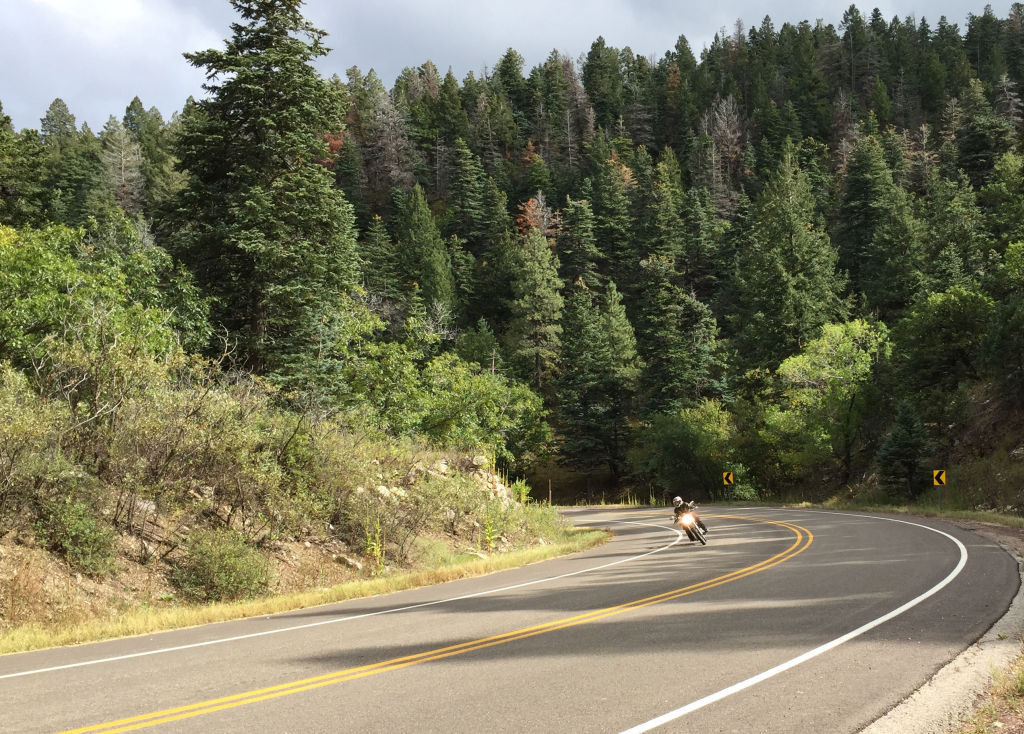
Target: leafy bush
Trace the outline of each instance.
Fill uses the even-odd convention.
[[[253,597],[265,593],[269,587],[270,574],[266,559],[239,534],[230,530],[197,530],[192,532],[185,547],[188,554],[176,562],[171,574],[171,581],[185,596],[198,601],[222,601]]]
[[[758,501],[759,496],[757,487],[748,480],[733,485],[723,490],[723,495],[725,499],[730,501],[753,502]],[[749,473],[742,465],[736,464],[734,474],[740,477],[749,477]]]
[[[144,487],[146,497],[154,499],[161,508],[216,509],[226,521],[252,539],[275,530],[274,523],[289,510],[279,458],[284,441],[297,431],[298,416],[285,416],[271,406],[272,391],[260,380],[243,376],[222,377],[198,374],[180,377],[176,385],[165,382],[123,402],[119,408],[119,428],[106,443],[107,462],[103,478],[108,484],[121,487],[123,496]]]
[[[529,459],[543,452],[550,438],[541,398],[525,385],[480,369],[477,365],[467,364],[454,355],[446,354],[432,360],[424,368],[422,377],[425,388],[424,410],[419,430],[439,445],[466,450],[480,449],[495,450],[498,459],[513,462]]]
[[[637,469],[650,477],[656,486],[669,493],[705,498],[715,498],[721,493],[721,472],[735,467],[730,451],[735,429],[730,415],[717,400],[705,400],[693,407],[682,409],[676,413],[656,415],[650,425],[639,436],[634,450],[631,455],[631,462]]]
[[[27,508],[35,507],[40,500],[48,496],[61,482],[63,473],[70,468],[61,449],[61,430],[67,419],[67,411],[60,403],[39,398],[30,388],[28,380],[24,375],[7,365],[0,363],[0,535],[23,520],[22,516]]]
[[[996,314],[996,305],[989,296],[955,286],[944,292],[933,293],[915,305],[896,331],[897,360],[907,387],[911,390],[940,396],[952,391],[962,382],[978,379],[982,356],[983,340]],[[935,420],[936,417],[924,415],[923,420]],[[941,400],[930,401],[941,406]]]
[[[860,427],[868,410],[871,380],[879,360],[887,358],[891,352],[886,325],[857,319],[846,323],[824,325],[820,336],[807,343],[800,353],[784,360],[776,371],[784,387],[784,403],[767,415],[767,431],[783,445],[790,448],[788,458],[794,473],[809,478],[831,465],[838,469],[843,483],[849,482],[854,457],[863,448]]]
[[[517,501],[524,504],[530,500],[530,487],[523,479],[516,479],[510,486],[510,490]]]
[[[571,526],[565,522],[555,509],[546,504],[534,503],[523,504],[517,503],[503,504],[495,500],[491,500],[484,505],[485,519],[485,531],[489,528],[489,533],[493,538],[502,537],[513,547],[533,544],[540,538],[550,542],[556,542],[565,538]]]
[[[50,549],[63,555],[73,568],[89,575],[104,575],[113,569],[116,534],[110,526],[96,516],[88,505],[80,501],[67,499],[50,505],[36,525],[37,534]]]

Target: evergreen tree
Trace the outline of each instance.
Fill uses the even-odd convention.
[[[532,229],[522,237],[515,255],[512,285],[511,321],[508,332],[509,354],[520,374],[543,393],[548,392],[555,373],[562,329],[560,322],[563,305],[561,291],[563,284],[558,275],[558,261],[543,234],[538,229]]]
[[[993,110],[985,95],[980,81],[972,79],[963,91],[960,101],[961,115],[955,128],[956,142],[958,154],[957,165],[966,172],[972,184],[977,188],[988,181],[993,166],[998,157],[1009,150],[1013,140],[1013,132],[1007,121]]]
[[[364,154],[360,140],[349,127],[340,138],[340,147],[334,164],[335,182],[352,206],[360,230],[365,230],[372,219],[370,203],[371,197],[370,185],[364,162]]]
[[[319,77],[311,62],[327,52],[321,41],[325,34],[301,17],[299,0],[232,0],[243,20],[232,25],[233,34],[225,50],[210,49],[185,56],[195,66],[206,70],[208,97],[186,108],[178,152],[190,179],[179,200],[177,246],[217,305],[214,317],[238,340],[242,362],[256,372],[287,378],[315,379],[315,372],[334,368],[322,359],[326,327],[336,322],[343,295],[357,282],[357,260],[353,213],[323,162],[328,158],[326,135],[341,132],[343,111],[336,89]]]
[[[647,251],[646,244],[654,238],[654,215],[657,209],[654,205],[655,189],[655,166],[654,161],[646,146],[641,145],[635,151],[630,160],[631,185],[627,190],[631,203],[630,216],[633,223],[633,240],[636,244],[636,254],[642,257]]]
[[[455,140],[453,175],[449,189],[448,204],[448,217],[445,231],[449,234],[457,234],[465,240],[471,253],[479,254],[483,244],[484,233],[486,228],[484,202],[486,180],[480,160],[468,147],[462,138]]]
[[[627,301],[632,301],[637,279],[638,261],[634,248],[627,182],[632,180],[631,172],[614,153],[601,158],[597,161],[597,174],[594,180],[593,193],[593,206],[597,246],[605,260],[607,276],[616,282],[626,295]]]
[[[532,70],[528,80],[528,85],[532,92],[530,116],[530,137],[538,147],[538,153],[550,161],[560,158],[567,132],[566,120],[570,110],[570,91],[561,55],[556,51],[552,51],[545,62]]]
[[[493,374],[503,371],[504,362],[500,349],[500,343],[494,332],[486,320],[481,317],[474,326],[462,332],[459,336],[456,343],[456,351],[461,358],[467,362],[479,364],[483,369]]]
[[[881,483],[894,492],[897,498],[913,501],[922,493],[925,487],[922,465],[927,439],[923,426],[910,401],[904,400],[898,404],[893,424],[875,455],[875,461],[879,468]]]
[[[576,470],[588,472],[606,466],[617,478],[624,467],[628,416],[629,395],[632,388],[628,372],[622,369],[625,360],[629,360],[629,353],[616,353],[615,349],[627,347],[631,330],[623,330],[621,305],[611,314],[597,304],[589,288],[579,279],[569,291],[562,316],[562,344],[559,376],[557,382],[557,413],[561,436],[561,461]],[[609,321],[613,321],[619,330],[615,341],[608,329]]]
[[[830,136],[833,113],[831,89],[823,71],[821,56],[816,49],[818,45],[810,21],[801,21],[797,26],[787,24],[779,31],[780,58],[784,67],[788,69],[787,77],[789,89],[789,95],[798,116],[800,129],[804,135],[820,140],[827,140]]]
[[[470,323],[474,316],[469,309],[476,299],[479,288],[477,277],[478,272],[474,256],[464,246],[464,241],[456,235],[451,235],[445,241],[454,284],[453,313],[463,323]]]
[[[449,70],[446,74],[440,88],[437,100],[435,115],[441,137],[449,145],[454,145],[457,140],[464,140],[468,135],[469,124],[466,112],[463,108],[459,84],[453,73]]]
[[[56,97],[49,106],[45,115],[41,120],[40,131],[45,143],[61,152],[74,138],[77,132],[76,119],[62,99]]]
[[[107,184],[117,204],[129,214],[135,214],[141,211],[145,200],[145,181],[142,170],[143,160],[141,146],[133,140],[128,130],[115,117],[110,117],[101,136],[103,148],[101,156]]]
[[[624,82],[621,71],[619,53],[617,49],[607,46],[603,37],[599,36],[592,44],[583,65],[582,78],[585,90],[594,107],[597,125],[607,130],[616,129],[624,109]]]
[[[933,171],[928,180],[921,219],[926,229],[924,236],[924,270],[929,291],[942,291],[956,284],[970,288],[979,287],[988,267],[988,254],[993,245],[987,229],[983,213],[977,204],[975,194],[964,176],[958,181],[948,181]]]
[[[494,79],[497,85],[503,92],[511,107],[515,124],[521,131],[528,127],[528,114],[530,103],[530,91],[527,81],[522,72],[524,61],[522,56],[515,49],[509,48],[499,61],[495,69]]]
[[[845,281],[836,270],[838,256],[821,224],[807,177],[799,167],[790,151],[786,155],[752,211],[748,242],[738,253],[734,283],[735,310],[732,316],[739,325],[737,343],[740,361],[745,365],[774,367],[814,336],[826,322],[841,320],[845,315],[845,305],[840,297]]]
[[[518,143],[520,134],[508,99],[501,93],[496,84],[492,84],[480,93],[472,113],[469,144],[471,149],[480,156],[486,173],[498,182],[503,191],[511,192],[511,162]]]
[[[892,121],[892,108],[890,100],[889,93],[884,81],[876,75],[869,100],[869,109],[872,110],[878,120],[880,126],[885,127]]]
[[[989,373],[1002,389],[1003,393],[1015,407],[1024,404],[1024,241],[1017,240],[1008,246],[1003,259],[1002,280],[999,289],[1004,295],[996,304],[996,311],[985,339],[985,355]]]
[[[85,124],[80,131],[75,128],[75,118],[61,99],[57,98],[51,104],[41,122],[41,129],[44,152],[45,186],[49,193],[48,216],[52,220],[75,226],[83,225],[89,216],[98,214],[101,209],[110,209],[113,201],[107,195],[101,158],[101,143]]]
[[[510,318],[510,305],[512,301],[512,279],[515,244],[512,221],[507,208],[507,197],[492,178],[488,178],[484,190],[484,234],[476,260],[477,274],[475,279],[478,285],[477,296],[469,311],[469,318],[484,318],[491,324],[506,325]]]
[[[644,365],[639,355],[635,331],[628,317],[624,304],[614,282],[608,281],[599,300],[602,327],[610,348],[611,360],[612,392],[609,398],[609,414],[614,430],[609,433],[606,445],[612,458],[622,456],[630,443],[629,421],[636,411],[636,398]],[[612,470],[619,471],[616,463]]]
[[[400,244],[399,267],[407,288],[416,285],[427,308],[431,309],[435,303],[450,313],[456,305],[455,285],[451,256],[428,205],[423,189],[417,184],[410,195],[404,198],[401,208],[398,238]]]
[[[997,250],[1002,253],[1011,242],[1024,240],[1024,157],[1015,153],[1006,153],[997,160],[990,181],[979,191],[978,200],[986,215],[988,231],[995,237]]]
[[[566,204],[562,211],[561,227],[557,236],[558,255],[561,266],[560,274],[564,282],[571,283],[581,280],[592,291],[597,288],[600,280],[598,272],[601,254],[596,245],[594,230],[594,218],[589,201],[585,199],[575,200],[567,197]]]
[[[918,73],[920,81],[920,103],[923,110],[931,121],[937,121],[947,102],[947,69],[936,51],[930,49],[923,52]]]
[[[679,177],[679,168],[673,153],[669,150],[656,167],[652,193],[650,219],[652,223],[651,238],[646,252],[637,253],[642,256],[654,255],[677,262],[681,261],[686,253],[686,232],[681,214],[683,207],[683,194]]]
[[[401,292],[397,249],[380,216],[374,216],[360,244],[360,259],[364,285],[369,294],[388,301],[398,300]]]
[[[381,81],[372,69],[364,78],[354,66],[348,70],[348,89],[351,101],[348,117],[353,121],[354,132],[363,156],[362,168],[367,180],[368,205],[371,210],[380,212],[386,208],[390,191],[395,188],[407,193],[415,182],[414,174],[419,164],[419,158],[410,137],[409,126],[405,116],[398,108]]]
[[[697,117],[696,101],[693,86],[693,78],[697,68],[697,64],[685,36],[679,36],[673,51],[668,52],[659,66],[659,72],[665,80],[659,92],[664,96],[660,102],[663,112],[660,125],[661,131],[660,136],[666,147],[671,147],[682,160],[688,160],[692,133]]]
[[[981,16],[969,12],[964,44],[965,50],[969,52],[969,59],[975,70],[979,81],[989,90],[994,89],[998,80],[1006,70],[1002,41],[1003,31],[1003,22],[997,19],[990,5],[985,5]]]
[[[641,296],[638,323],[638,350],[646,366],[641,378],[642,401],[647,415],[679,409],[710,395],[717,361],[717,324],[709,308],[673,283],[677,278],[672,261],[663,257],[653,256],[643,261]]]
[[[44,187],[45,168],[44,151],[36,131],[27,130],[18,135],[12,127],[10,118],[4,114],[0,104],[0,223],[15,227],[43,225],[46,202],[46,191]]]
[[[521,201],[525,201],[531,198],[546,194],[551,191],[552,185],[550,173],[546,162],[542,156],[535,151],[533,141],[529,141],[522,156],[518,173],[519,186],[517,198]]]
[[[122,123],[131,140],[138,145],[141,158],[139,166],[144,182],[143,206],[147,215],[152,217],[163,216],[165,206],[175,198],[184,184],[185,177],[182,172],[175,170],[177,160],[173,152],[173,140],[178,123],[174,121],[170,124],[165,123],[159,111],[154,107],[146,110],[137,95],[126,108]]]
[[[621,396],[625,401],[636,386],[636,381],[643,366],[638,353],[635,331],[628,317],[620,295],[614,282],[608,281],[600,300],[602,326],[611,346],[613,372],[625,393]]]
[[[692,188],[684,194],[682,206],[682,220],[685,231],[684,248],[678,268],[685,280],[694,290],[700,300],[711,303],[720,290],[720,281],[728,270],[729,261],[723,259],[722,242],[729,223],[719,219],[708,191],[703,188]],[[745,201],[737,206],[737,211],[741,213],[746,207]]]
[[[914,215],[910,195],[900,186],[894,185],[886,189],[876,203],[877,217],[872,238],[861,255],[860,282],[867,306],[883,320],[888,320],[890,315],[905,308],[922,288],[924,280],[924,226]]]
[[[885,214],[885,208],[895,197],[891,171],[886,163],[883,149],[875,136],[867,136],[857,143],[848,164],[838,209],[835,242],[839,252],[839,266],[848,273],[851,291],[858,294],[864,290],[863,263],[880,222]]]

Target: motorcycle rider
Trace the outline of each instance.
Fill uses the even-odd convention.
[[[682,516],[688,512],[691,513],[697,525],[703,530],[705,534],[708,533],[708,529],[699,516],[696,511],[696,505],[694,501],[684,502],[681,497],[677,496],[673,498],[674,512],[674,521],[679,524]],[[691,537],[691,541],[696,539]]]

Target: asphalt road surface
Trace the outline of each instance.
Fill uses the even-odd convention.
[[[702,507],[710,532],[708,546],[690,543],[671,525],[670,510],[576,510],[568,513],[575,523],[612,528],[615,539],[592,551],[474,579],[284,614],[83,646],[0,657],[0,732],[115,732],[149,728],[169,732],[615,732],[648,730],[706,732],[857,732],[893,707],[982,634],[1005,612],[1020,583],[1016,560],[988,539],[937,521],[824,511]]]

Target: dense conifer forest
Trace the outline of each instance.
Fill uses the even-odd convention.
[[[596,41],[576,60],[555,52],[530,70],[516,49],[495,50],[495,65],[459,80],[436,58],[387,81],[353,66],[344,78],[324,78],[313,67],[330,39],[303,18],[300,0],[231,0],[239,15],[226,47],[185,53],[206,76],[205,94],[168,118],[136,98],[98,132],[79,124],[63,101],[55,98],[36,129],[15,130],[0,112],[0,532],[36,521],[94,532],[99,515],[126,529],[141,500],[167,511],[205,500],[247,537],[317,521],[362,538],[373,526],[360,490],[366,465],[386,466],[411,445],[488,458],[510,476],[558,477],[565,502],[597,487],[607,495],[824,499],[845,492],[902,503],[931,491],[931,467],[946,465],[981,405],[1014,416],[1024,394],[1024,4],[999,18],[988,5],[960,26],[943,18],[892,18],[854,6],[832,21],[776,25],[771,18],[743,19],[697,55],[683,36],[658,59]],[[958,495],[964,506],[1022,507],[1018,491],[982,460],[974,488]],[[725,470],[735,472],[737,486],[722,488]]]

